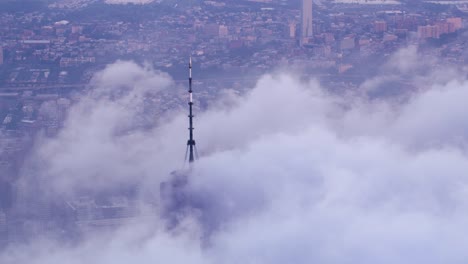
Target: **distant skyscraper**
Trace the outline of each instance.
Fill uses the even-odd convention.
[[[289,22],[289,37],[292,38],[296,38],[296,24],[293,22]]]
[[[313,37],[313,29],[312,16],[312,12],[313,6],[312,8],[313,1],[311,0],[302,0],[302,12],[301,39],[302,37],[301,42],[303,43],[307,43],[309,39]]]
[[[4,64],[3,63],[3,58],[4,60],[3,53],[3,49],[0,45],[0,65]]]

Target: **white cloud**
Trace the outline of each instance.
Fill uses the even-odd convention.
[[[406,102],[369,101],[356,96],[329,94],[316,82],[303,82],[288,73],[274,77],[265,75],[247,95],[229,100],[230,107],[217,106],[202,113],[197,113],[195,138],[203,156],[194,167],[189,188],[195,198],[202,202],[201,214],[188,215],[183,225],[177,230],[167,231],[155,220],[129,225],[102,238],[91,236],[78,245],[62,246],[37,242],[23,248],[14,247],[0,256],[1,263],[57,263],[61,262],[90,263],[167,262],[178,263],[387,263],[464,263],[468,256],[465,249],[468,214],[468,158],[466,152],[468,130],[463,101],[468,92],[467,80],[442,81],[410,95]],[[138,106],[150,86],[166,87],[172,83],[166,76],[132,64],[120,62],[97,76],[95,83],[101,89],[75,106],[58,138],[44,141],[37,150],[47,168],[42,171],[57,192],[90,186],[97,191],[114,184],[141,182],[158,183],[181,164],[186,133],[186,114],[181,114],[151,130],[142,131],[127,121],[139,113]],[[115,133],[122,130],[132,130],[130,135]],[[210,227],[209,238],[199,239]],[[124,88],[116,98],[114,87]],[[119,75],[120,80],[114,80],[115,72]]]
[[[145,130],[138,123],[145,114],[144,109],[144,100],[148,94],[155,93],[172,85],[170,78],[165,74],[155,72],[149,68],[141,67],[129,62],[117,62],[96,75],[92,82],[96,88],[82,98],[80,102],[72,107],[63,128],[56,138],[41,140],[33,158],[34,171],[30,173],[46,181],[52,190],[61,193],[71,193],[82,188],[98,190],[117,185],[131,184],[141,180],[167,174],[175,164],[176,158],[172,157],[167,160],[163,160],[159,149],[167,149],[172,141],[158,136],[158,130]],[[153,124],[156,123],[156,116],[144,119],[154,119]],[[164,155],[169,155],[169,149]]]

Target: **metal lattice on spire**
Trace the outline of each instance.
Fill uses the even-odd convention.
[[[190,56],[189,63],[189,91],[188,89],[189,95],[189,103],[188,101],[189,109],[189,139],[187,142],[187,150],[189,153],[189,163],[193,163],[195,159],[194,154],[195,145],[195,141],[193,137],[193,129],[194,131],[193,122],[193,117],[194,117],[192,108],[193,106],[192,84],[192,59]]]

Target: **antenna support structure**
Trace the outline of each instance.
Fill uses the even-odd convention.
[[[194,160],[195,162],[196,144],[193,135],[193,129],[194,131],[193,122],[193,105],[192,82],[192,59],[190,56],[189,63],[189,91],[188,89],[189,95],[189,103],[188,101],[189,109],[189,116],[188,114],[189,120],[189,138],[187,142],[187,146],[185,158],[185,162],[187,159],[187,151],[188,153],[188,158],[189,164],[193,164]]]

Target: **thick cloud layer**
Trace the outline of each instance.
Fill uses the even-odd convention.
[[[172,137],[167,134],[161,135],[158,129],[151,130],[146,127],[155,125],[158,117],[147,113],[146,104],[162,104],[160,101],[148,101],[148,98],[155,98],[159,92],[173,86],[171,79],[165,74],[155,72],[147,67],[141,67],[129,62],[118,62],[109,66],[93,78],[92,83],[93,90],[72,107],[63,128],[56,138],[42,140],[32,160],[33,173],[25,172],[26,176],[32,174],[48,183],[46,187],[55,193],[64,194],[83,189],[101,190],[118,185],[132,184],[141,181],[153,179],[158,182],[168,175],[175,166],[182,163],[178,160],[182,146],[178,149],[170,146],[179,138],[183,138],[182,131]],[[160,121],[164,123],[164,117],[160,117]],[[165,149],[163,154],[160,149]]]
[[[438,72],[423,72],[425,88],[409,94],[404,102],[373,100],[350,94],[344,96],[329,93],[315,81],[303,82],[293,75],[284,73],[274,77],[264,75],[247,95],[226,99],[229,106],[218,105],[196,116],[196,139],[202,157],[193,168],[189,190],[205,202],[203,210],[187,214],[178,228],[167,232],[159,219],[141,219],[105,236],[97,237],[91,235],[78,245],[59,246],[53,242],[39,241],[27,246],[11,248],[0,256],[0,263],[149,263],[160,262],[183,263],[439,263],[464,263],[468,257],[466,236],[468,216],[468,159],[467,155],[468,121],[464,115],[468,93],[468,82],[464,77],[451,80],[440,77]],[[186,135],[186,115],[182,113],[160,120],[156,128],[142,129],[130,121],[141,115],[139,108],[149,90],[172,86],[169,77],[131,63],[120,62],[110,66],[95,78],[96,92],[74,106],[63,130],[56,139],[46,140],[39,145],[37,153],[43,160],[42,174],[55,192],[70,192],[77,188],[91,188],[98,191],[114,185],[144,182],[153,187],[180,166]],[[397,53],[387,66],[398,74],[398,68],[416,68],[420,66],[408,62],[398,65],[401,54],[409,53],[417,60],[416,50],[410,49]],[[208,238],[200,239],[208,227],[202,222],[208,220],[216,225]],[[420,75],[410,79],[416,85],[421,84]]]

